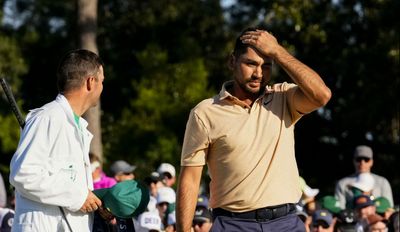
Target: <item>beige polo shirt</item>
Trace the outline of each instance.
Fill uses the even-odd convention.
[[[288,203],[297,203],[302,195],[299,185],[299,178],[294,149],[294,124],[302,115],[296,111],[292,101],[297,85],[285,83],[276,84],[271,87],[267,86],[265,93],[257,99],[251,107],[240,101],[225,89],[234,82],[230,81],[225,83],[220,93],[212,98],[204,100],[192,109],[187,123],[181,158],[181,166],[201,166],[207,163],[211,180],[210,185],[210,207],[215,208],[219,207],[236,212],[242,212],[264,207]]]

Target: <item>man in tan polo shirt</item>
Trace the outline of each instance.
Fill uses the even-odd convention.
[[[210,186],[210,206],[212,210],[214,222],[211,231],[304,231],[304,225],[294,213],[294,204],[298,202],[301,196],[298,173],[294,149],[294,124],[305,114],[311,112],[325,105],[331,97],[331,92],[318,74],[288,53],[271,34],[263,30],[247,29],[237,38],[234,50],[229,61],[229,66],[233,74],[233,80],[224,83],[219,94],[211,98],[204,100],[192,109],[187,124],[181,157],[181,169],[177,191],[177,231],[190,231],[203,167],[207,163],[211,179]],[[273,61],[286,71],[294,83],[279,83],[272,86],[267,85],[270,80]]]

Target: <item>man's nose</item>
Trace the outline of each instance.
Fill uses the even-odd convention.
[[[261,66],[257,66],[257,68],[256,66],[253,74],[255,77],[262,78],[263,74],[262,71],[263,73]]]

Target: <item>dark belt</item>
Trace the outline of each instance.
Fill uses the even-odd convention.
[[[214,221],[216,217],[221,216],[225,216],[234,218],[247,219],[252,219],[258,221],[265,221],[274,219],[285,216],[291,213],[294,213],[296,209],[295,204],[284,204],[280,205],[269,207],[262,208],[250,211],[237,213],[238,212],[233,212],[225,210],[221,208],[214,208],[212,211]]]

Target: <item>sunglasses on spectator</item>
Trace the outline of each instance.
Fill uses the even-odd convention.
[[[320,226],[325,229],[329,228],[329,225],[325,223],[315,223],[314,222],[313,227],[318,228]]]
[[[162,176],[169,178],[167,179],[172,179],[172,175],[170,173],[166,172],[162,174],[164,175]]]
[[[126,175],[131,175],[133,173],[131,172],[124,172],[121,174]]]
[[[195,227],[196,225],[201,228],[205,222],[195,221],[193,221],[192,226]]]
[[[157,203],[157,205],[161,207],[166,206],[170,205],[169,204],[168,202],[160,202],[162,203]]]
[[[365,161],[363,162],[368,162],[372,159],[365,157],[358,157],[354,159],[356,160],[354,161],[358,162]]]

